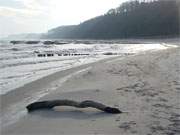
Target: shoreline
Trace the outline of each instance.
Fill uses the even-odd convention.
[[[42,97],[54,91],[58,87],[59,87],[65,82],[73,76],[76,75],[78,75],[78,73],[85,71],[90,67],[99,63],[112,59],[116,57],[122,57],[120,56],[113,56],[115,57],[108,58],[85,64],[76,66],[71,68],[60,71],[54,73],[36,80],[26,84],[25,85],[8,92],[6,94],[0,95],[0,97],[2,113],[1,117],[3,117],[2,122],[2,127],[4,122],[5,123],[8,125],[9,125],[9,120],[13,119],[15,119],[11,121],[10,124],[13,123],[26,114],[25,106],[30,103],[38,100]],[[8,118],[8,121],[5,120],[4,117]],[[18,114],[18,113],[20,113],[19,117]],[[60,81],[60,84],[56,84],[59,83]],[[13,116],[13,118],[10,117]],[[9,115],[8,113],[9,111]],[[16,118],[17,116],[17,120]]]
[[[2,134],[29,134],[31,135],[40,133],[47,134],[74,134],[72,133],[81,134],[93,134],[97,133],[102,134],[128,134],[134,132],[134,134],[147,133],[149,129],[154,127],[146,125],[153,124],[154,121],[160,121],[160,126],[164,125],[164,120],[154,117],[155,110],[160,108],[160,110],[167,106],[171,105],[174,109],[168,111],[169,115],[163,114],[166,118],[170,115],[177,114],[178,108],[176,110],[173,105],[178,101],[172,102],[171,97],[179,97],[174,95],[179,88],[178,68],[179,48],[175,48],[171,49],[148,52],[147,54],[140,54],[133,56],[129,56],[122,59],[121,57],[111,58],[80,66],[53,74],[26,85],[9,94],[5,97],[1,97],[2,113],[7,113],[5,107],[19,101],[24,96],[28,96],[32,93],[34,93],[41,89],[47,89],[48,85],[54,82],[49,88],[56,87],[50,92],[35,100],[44,100],[51,99],[68,98],[76,100],[82,100],[93,99],[97,101],[100,101],[109,105],[118,106],[123,111],[128,111],[128,114],[113,115],[109,115],[90,109],[81,110],[69,108],[66,111],[66,107],[62,110],[57,108],[57,111],[39,111],[34,114],[27,114],[23,112],[25,115],[14,124],[11,125],[4,128]],[[21,107],[23,110],[27,103],[32,100],[26,98]],[[60,85],[56,86],[60,80],[59,76],[64,77],[64,82]],[[123,124],[130,127],[129,131],[124,130]],[[135,118],[138,118],[143,111],[142,117],[145,119],[139,120]],[[66,126],[70,128],[70,126],[75,126],[69,130],[65,128]],[[160,131],[157,132],[165,132],[167,129]],[[71,76],[67,76],[71,73],[75,74]],[[40,122],[40,125],[37,125],[36,122]],[[167,91],[170,87],[172,91]],[[144,128],[142,123],[146,123]],[[25,88],[27,92],[23,92]],[[163,99],[165,95],[167,99]],[[178,58],[174,59],[176,55]],[[141,91],[142,88],[145,91]],[[150,108],[154,108],[151,111]],[[134,130],[136,126],[137,130]],[[175,83],[175,78],[177,82]],[[176,107],[178,107],[176,103]]]
[[[1,86],[0,86],[2,90],[0,94],[2,95],[8,92],[8,91],[12,91],[12,90],[20,87],[33,81],[35,81],[39,79],[54,73],[58,71],[58,70],[62,70],[88,63],[95,61],[98,61],[94,59],[98,59],[100,60],[102,58],[95,58],[91,57],[89,62],[82,63],[85,61],[89,60],[89,58],[83,58],[82,61],[77,62],[79,61],[77,60],[82,58],[75,59],[75,61],[72,61],[69,63],[70,65],[62,64],[57,62],[57,65],[56,63],[52,63],[53,65],[55,64],[52,69],[50,68],[48,69],[49,66],[45,65],[42,65],[39,63],[43,63],[44,60],[36,59],[32,62],[37,64],[33,66],[33,64],[28,66],[21,66],[17,67],[17,68],[15,71],[16,66],[13,68],[11,64],[10,65],[6,64],[5,65],[6,68],[3,68],[1,72],[3,74],[0,76],[1,78]],[[130,40],[129,43],[133,45],[135,44],[135,50],[139,51],[141,50],[137,48],[141,48],[137,45],[137,43],[144,44],[158,44],[163,47],[171,47],[168,45],[178,45],[177,39],[171,39],[171,41],[168,40],[163,42],[164,41],[145,41],[143,40],[139,41],[134,40]],[[125,52],[120,52],[122,51],[120,50],[117,51],[121,53],[115,53],[115,55],[126,55],[126,51],[128,56],[130,54],[137,53],[135,52],[129,52],[131,51],[127,50],[128,46],[126,46],[126,43],[122,41],[125,46],[124,49]],[[24,63],[25,64],[28,64],[28,62],[26,63],[26,59],[22,60],[23,61],[20,65]],[[9,62],[11,63],[15,63],[18,65],[16,62],[18,62],[18,60],[13,62],[13,60]],[[146,46],[147,45],[141,45],[145,47],[142,47],[143,51],[146,51],[144,50]],[[6,59],[5,61],[1,61],[4,63],[7,63]],[[151,48],[146,48],[152,50],[153,48],[153,47]],[[52,60],[54,59],[57,59],[55,56]],[[115,48],[116,48],[116,46],[112,46]],[[61,62],[61,58],[59,56],[59,57]],[[38,68],[33,68],[36,66]],[[43,68],[43,66],[47,67],[45,68]],[[154,46],[155,48],[157,47],[155,46]],[[102,46],[101,50],[103,48]],[[132,47],[128,48],[131,49],[131,48]],[[107,52],[109,51],[107,50],[106,50]],[[28,60],[29,62],[29,59],[27,59]],[[51,59],[49,60],[50,61],[51,61]],[[123,51],[123,47],[122,50]]]

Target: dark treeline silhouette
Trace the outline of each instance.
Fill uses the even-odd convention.
[[[86,21],[78,25],[66,26],[62,26],[48,31],[48,33],[43,37],[48,38],[78,38],[82,39],[86,38],[91,39],[102,39],[123,38],[127,38],[150,37],[155,37],[159,36],[163,37],[174,36],[179,36],[180,32],[179,10],[180,6],[180,0],[135,0],[127,2],[121,4],[118,8],[109,10],[106,14]]]

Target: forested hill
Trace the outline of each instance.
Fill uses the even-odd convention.
[[[97,17],[86,21],[78,25],[68,26],[62,26],[48,31],[44,38],[77,38],[84,39],[82,38],[95,39],[102,39],[125,38],[132,38],[145,37],[168,36],[178,36],[180,33],[180,14],[179,16],[180,1],[178,0],[134,0],[136,1],[131,1],[121,4],[118,8],[109,10],[106,14]]]

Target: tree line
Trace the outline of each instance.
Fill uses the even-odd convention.
[[[86,21],[78,25],[64,26],[60,26],[60,27],[49,30],[47,34],[44,35],[44,38],[65,38],[88,39],[106,39],[125,38],[129,38],[152,37],[165,37],[180,36],[180,0],[134,0],[123,3],[118,7],[114,9],[110,9],[107,13],[101,16],[96,17]]]

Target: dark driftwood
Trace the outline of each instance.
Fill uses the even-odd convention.
[[[53,107],[60,106],[71,106],[79,108],[85,108],[90,107],[98,109],[105,112],[114,114],[123,113],[117,108],[110,107],[100,103],[88,100],[82,102],[78,102],[71,100],[53,100],[51,101],[47,101],[35,102],[31,104],[26,107],[28,111],[29,112],[30,112],[41,109],[52,109]]]

